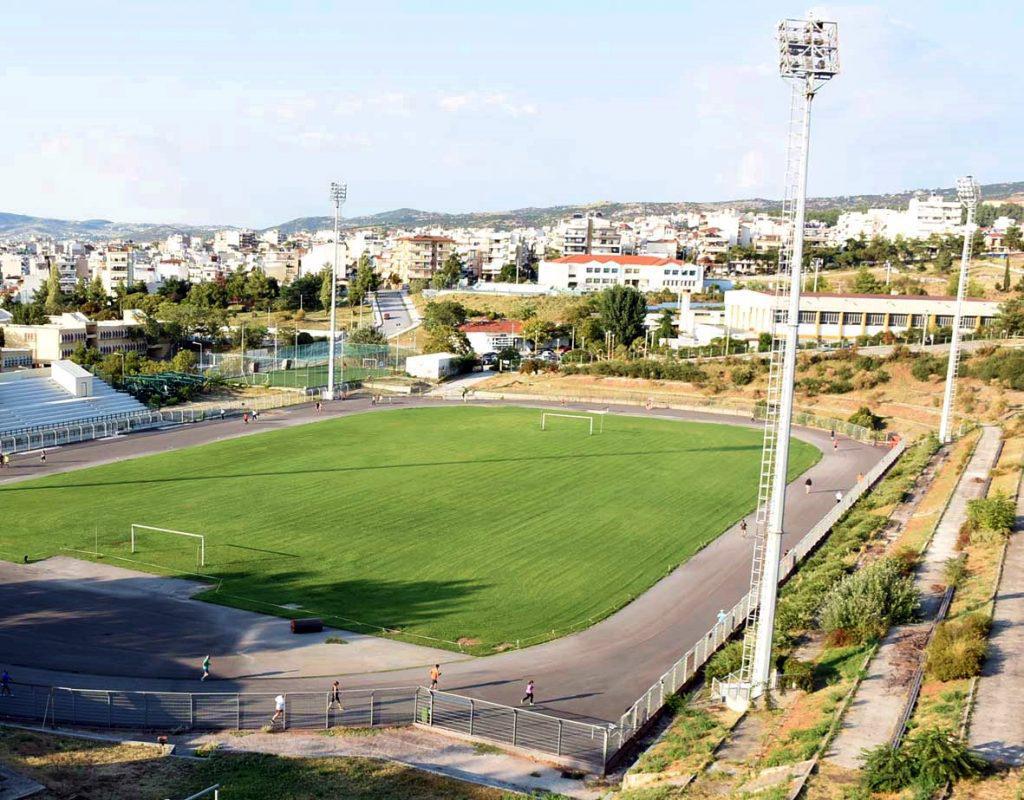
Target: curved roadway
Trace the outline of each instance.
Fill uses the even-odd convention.
[[[729,608],[747,591],[752,546],[734,527],[616,614],[581,632],[525,649],[444,664],[441,688],[496,702],[515,704],[528,677],[537,681],[537,709],[579,719],[613,721],[712,625],[720,608]],[[196,603],[195,614],[183,615],[162,596],[132,600],[128,610],[123,600],[97,592],[61,592],[59,587],[35,587],[36,599],[24,593],[26,584],[0,583],[0,605],[7,618],[27,603],[46,628],[46,636],[32,636],[23,624],[9,625],[0,617],[0,660],[11,666],[18,681],[89,688],[177,691],[320,691],[330,683],[323,677],[282,677],[282,670],[256,670],[203,684],[195,680],[196,653],[231,651],[203,625],[201,609],[218,609],[210,604]],[[243,427],[237,420],[213,421],[50,450],[45,465],[29,454],[16,459],[12,471],[0,478],[5,483],[296,424],[371,409],[365,398],[327,404],[322,418],[305,405],[262,415],[260,425]],[[786,550],[832,507],[836,490],[845,492],[885,454],[882,449],[842,438],[834,452],[828,433],[798,428],[793,435],[820,448],[824,456],[808,473],[815,489],[806,496],[802,477],[790,485],[786,505]],[[424,668],[345,674],[345,688],[424,684]],[[648,413],[632,407],[610,407],[621,413],[753,426],[747,419],[660,409]],[[685,509],[672,509],[685,525]],[[409,399],[396,407],[423,402]]]

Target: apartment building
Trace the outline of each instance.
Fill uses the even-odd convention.
[[[555,289],[584,292],[600,291],[613,285],[626,285],[633,286],[644,292],[666,289],[676,292],[698,292],[703,288],[704,268],[700,265],[677,260],[650,256],[620,255],[573,255],[540,262],[538,283]]]
[[[952,326],[955,308],[955,297],[803,293],[801,297],[799,325],[799,337],[809,339],[849,339],[886,332],[902,333],[909,329],[931,329]],[[771,331],[772,309],[779,301],[770,293],[742,289],[725,291],[725,321],[731,331],[737,334],[746,333],[753,337]],[[999,302],[967,298],[966,302],[963,328],[976,329],[992,322],[998,313]]]
[[[137,318],[134,310],[125,310],[120,320],[107,320],[95,321],[78,312],[66,313],[49,317],[49,322],[41,325],[25,325],[3,324],[6,344],[12,347],[30,350],[33,363],[43,365],[69,358],[79,345],[95,348],[104,354],[116,352],[147,352],[148,346],[143,333],[143,325]]]
[[[429,280],[445,261],[455,250],[456,244],[455,240],[446,236],[430,235],[416,235],[397,238],[391,262],[391,269],[396,272],[403,284],[415,279]]]
[[[576,214],[570,219],[562,222],[558,229],[554,244],[564,256],[585,254],[596,255],[619,255],[623,253],[620,233],[610,221],[604,218],[598,213],[584,215]]]

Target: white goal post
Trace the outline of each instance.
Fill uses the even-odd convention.
[[[205,535],[201,534],[180,531],[158,527],[133,523],[131,526],[131,552],[136,554],[136,531],[149,531],[188,537],[198,539],[200,547],[199,553],[200,557],[200,566],[205,566]]]
[[[593,417],[582,415],[577,415],[561,413],[547,412],[542,412],[542,420],[541,429],[545,431],[548,417],[559,418],[582,420],[589,422],[589,435],[593,435],[594,431],[594,421]]]

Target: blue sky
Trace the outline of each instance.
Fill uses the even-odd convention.
[[[536,2],[532,0],[479,2],[113,2],[42,2],[7,3],[0,31],[0,210],[48,216],[266,226],[298,216],[328,212],[327,184],[338,177],[349,182],[348,216],[404,206],[443,211],[490,210],[605,200],[707,200],[780,195],[788,89],[775,72],[774,25],[783,16],[803,16],[808,6],[760,2]],[[843,72],[816,100],[809,188],[813,194],[853,194],[952,184],[956,176],[972,171],[983,183],[1019,179],[1024,119],[1017,55],[1024,37],[1024,17],[1017,2],[970,2],[902,2],[814,6],[822,17],[839,21]]]

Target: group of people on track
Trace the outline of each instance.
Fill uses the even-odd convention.
[[[340,681],[334,680],[329,688],[327,711],[336,709],[344,712],[344,704]],[[276,727],[278,723],[283,723],[286,710],[286,697],[282,694],[275,696],[274,705],[274,713],[270,721],[271,727]],[[535,682],[532,678],[527,681],[523,697],[520,701],[520,705],[535,706]],[[440,664],[434,664],[428,674],[430,691],[438,690],[441,675]],[[211,677],[211,655],[207,654],[201,664],[201,674],[200,681],[204,682]],[[11,694],[9,674],[4,670],[0,679],[0,696]]]

